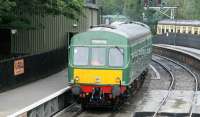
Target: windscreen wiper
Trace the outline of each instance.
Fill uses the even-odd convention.
[[[114,47],[124,56],[124,52],[117,46]]]

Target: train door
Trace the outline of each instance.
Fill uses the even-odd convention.
[[[67,41],[68,39],[68,45],[67,46],[69,47],[71,40],[72,37],[76,34],[78,33],[76,32],[68,32]]]
[[[67,51],[70,52],[70,48],[69,47],[71,42],[71,38],[76,34],[78,33],[76,32],[68,32],[67,35],[67,42],[68,40],[67,47]],[[67,61],[68,63],[68,60]]]

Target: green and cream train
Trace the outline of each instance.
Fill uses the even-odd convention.
[[[81,33],[76,35],[71,39],[69,55],[68,76],[68,81],[71,85],[71,90],[73,94],[79,97],[80,101],[84,107],[89,104],[92,105],[99,105],[114,104],[128,96],[128,93],[134,89],[138,88],[139,83],[144,79],[144,75],[147,70],[148,66],[151,61],[152,47],[152,38],[150,30],[148,26],[142,23],[136,22],[132,22],[126,23],[122,22],[118,22],[112,24],[108,26],[96,26],[92,27],[89,31]]]

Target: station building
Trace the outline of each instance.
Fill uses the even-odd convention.
[[[37,80],[43,78],[60,71],[67,67],[68,56],[68,43],[73,35],[77,33],[86,31],[93,25],[98,25],[98,9],[96,4],[96,0],[85,0],[85,3],[83,11],[83,15],[80,15],[78,20],[73,20],[69,18],[62,16],[63,15],[52,16],[41,14],[36,15],[32,16],[31,13],[29,17],[33,26],[26,28],[18,28],[14,26],[0,26],[0,91],[6,89],[12,88],[16,86]]]
[[[154,36],[153,41],[154,44],[164,44],[180,46],[188,47],[193,48],[200,49],[200,21],[198,20],[172,20],[166,19],[158,22],[157,27],[157,35]]]
[[[170,33],[176,33],[185,34],[200,35],[200,20],[176,20],[164,19],[166,20],[162,20],[158,22],[157,27],[157,35],[160,35]]]
[[[8,55],[11,54],[15,54],[13,55],[20,54],[29,54],[40,53],[53,50],[59,48],[63,48],[67,46],[69,38],[70,39],[75,33],[86,31],[90,26],[99,24],[98,23],[98,9],[96,5],[96,0],[85,0],[85,5],[83,11],[84,15],[80,15],[79,20],[73,20],[64,16],[61,15],[57,16],[50,16],[41,14],[33,16],[29,13],[30,21],[31,21],[34,28],[23,29],[19,29],[11,26],[12,27],[1,27],[0,25],[0,33],[1,37],[0,44],[1,53],[4,53]]]

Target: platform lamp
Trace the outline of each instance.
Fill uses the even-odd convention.
[[[75,23],[73,25],[74,28],[78,27],[78,25],[79,24]]]
[[[176,37],[176,32],[177,34],[176,29],[176,24],[177,20],[175,18],[175,33],[174,38],[173,42],[174,40],[173,45],[175,46],[176,45],[175,41]]]
[[[168,45],[170,45],[170,40],[168,36],[169,36],[169,35],[168,31],[166,34],[166,38],[168,41]]]
[[[17,33],[17,29],[11,29],[11,34],[15,35]]]

